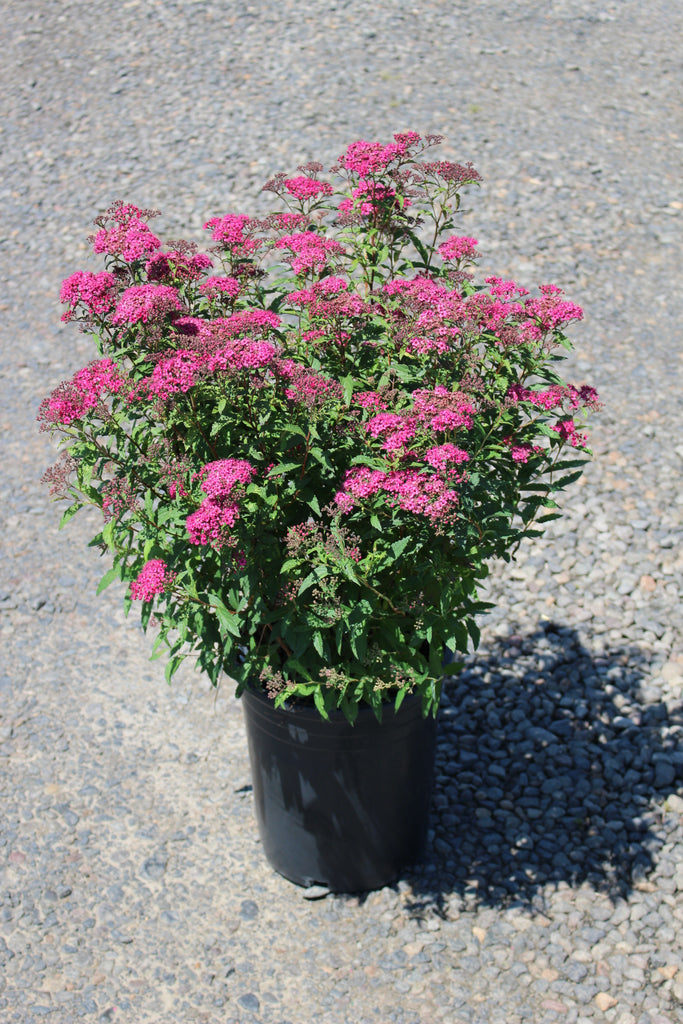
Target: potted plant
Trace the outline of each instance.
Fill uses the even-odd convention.
[[[227,672],[245,699],[257,805],[267,854],[278,870],[297,881],[353,890],[381,885],[418,854],[424,841],[435,718],[446,661],[479,642],[477,588],[494,556],[509,559],[521,541],[558,515],[554,495],[577,477],[588,453],[580,417],[598,405],[594,388],[569,386],[558,374],[567,324],[583,314],[551,284],[533,296],[515,282],[489,277],[482,286],[473,279],[478,241],[455,231],[462,190],[481,180],[473,165],[428,158],[441,137],[405,132],[388,143],[353,142],[326,176],[318,162],[272,178],[264,187],[284,201],[285,211],[262,217],[230,214],[207,221],[213,244],[207,256],[186,240],[163,245],[149,225],[156,212],[117,202],[96,221],[93,250],[104,257],[105,270],[74,273],[62,284],[63,319],[77,321],[96,341],[99,357],[53,391],[40,407],[41,426],[61,436],[62,458],[46,475],[53,493],[69,501],[63,524],[87,503],[102,510],[102,528],[93,541],[112,561],[99,589],[117,580],[127,583],[126,608],[140,601],[143,627],[156,626],[155,653],[168,653],[167,679],[190,652],[215,686]]]

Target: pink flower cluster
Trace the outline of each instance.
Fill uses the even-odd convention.
[[[405,155],[410,147],[417,145],[421,142],[421,138],[416,132],[394,133],[394,142],[386,145],[378,142],[368,142],[364,140],[357,140],[348,146],[346,152],[339,157],[339,165],[363,177],[384,171],[392,162]]]
[[[581,447],[585,445],[587,441],[586,435],[578,432],[573,419],[565,419],[550,428],[558,434],[563,442],[569,441],[571,447]]]
[[[240,517],[239,505],[234,496],[235,489],[248,484],[256,473],[255,468],[247,460],[229,459],[206,464],[199,473],[199,478],[203,477],[202,489],[207,496],[196,511],[187,517],[186,524],[191,543],[198,545],[210,545],[219,547],[228,542],[230,531]]]
[[[112,211],[112,218],[119,223],[110,228],[101,228],[94,238],[93,243],[94,252],[120,256],[128,263],[145,257],[159,249],[162,243],[152,232],[146,222],[140,218],[144,211],[132,205],[120,205]]]
[[[224,336],[234,336],[249,331],[265,332],[273,328],[278,329],[281,325],[281,317],[269,310],[259,309],[241,310],[228,317],[207,322],[205,329],[207,336],[217,337]]]
[[[441,471],[446,472],[451,465],[458,465],[463,463],[469,461],[470,457],[467,452],[450,443],[445,444],[431,448],[425,454],[425,460],[428,464]]]
[[[337,381],[292,360],[287,359],[279,361],[274,367],[275,371],[286,383],[284,391],[286,398],[295,403],[306,407],[310,410],[322,406],[328,401],[340,401],[343,396],[341,385]]]
[[[529,294],[527,289],[513,281],[492,276],[485,279],[486,283],[490,285],[490,294],[497,298],[512,300],[515,295],[524,296]]]
[[[164,593],[172,585],[175,575],[168,572],[168,565],[162,559],[152,559],[145,564],[136,579],[130,586],[131,597],[135,600],[151,601],[155,596]]]
[[[284,182],[287,192],[302,202],[310,199],[314,199],[321,195],[331,195],[333,190],[331,185],[327,182],[322,182],[314,178],[306,176],[299,176],[295,178],[285,179]]]
[[[564,403],[570,409],[587,408],[595,410],[601,409],[601,405],[597,391],[590,386],[584,385],[579,388],[571,385],[554,385],[544,390],[538,390],[528,389],[519,384],[510,386],[507,397],[515,402],[527,402],[538,408],[549,410],[560,408]]]
[[[543,297],[526,300],[524,307],[526,314],[534,319],[544,331],[554,330],[573,320],[581,320],[583,316],[583,311],[581,307],[574,303],[561,299],[562,290],[553,285],[541,285],[540,290]]]
[[[438,246],[438,251],[441,257],[445,262],[466,260],[471,261],[477,258],[479,254],[475,247],[478,245],[478,240],[474,238],[465,236],[452,236]]]
[[[343,200],[339,205],[338,209],[344,214],[359,213],[363,216],[371,216],[375,211],[380,210],[388,203],[399,206],[396,192],[393,188],[369,179],[361,179],[358,185],[353,191],[351,197]],[[403,198],[400,205],[401,210],[411,205],[410,200]]]
[[[248,338],[227,339],[217,346],[197,349],[181,349],[168,356],[162,357],[155,366],[147,383],[147,395],[164,401],[178,393],[186,393],[200,381],[220,373],[232,374],[241,370],[267,367],[276,359],[277,351],[270,342],[253,340]]]
[[[221,244],[235,256],[241,258],[250,258],[262,244],[261,240],[249,236],[248,232],[256,226],[256,222],[246,215],[229,214],[222,217],[213,218],[204,224],[204,229],[212,229],[212,238]]]
[[[387,410],[387,402],[376,392],[368,391],[355,393],[353,398],[356,403],[365,409]]]
[[[232,299],[236,299],[242,289],[239,280],[233,277],[215,276],[211,276],[199,286],[199,291],[209,297],[222,296]]]
[[[99,273],[83,272],[77,272],[63,281],[60,292],[60,302],[69,306],[68,310],[60,317],[64,322],[72,319],[77,305],[83,306],[89,315],[107,314],[115,304],[115,298],[117,289],[115,276],[108,272],[104,271]]]
[[[207,269],[213,266],[213,262],[207,255],[199,253],[195,254],[181,252],[177,250],[171,250],[165,253],[157,252],[148,260],[145,268],[149,281],[177,280],[182,281],[194,281],[199,280]]]
[[[110,359],[106,358],[99,361],[93,362],[76,373],[72,379],[61,384],[41,404],[39,418],[47,427],[59,425],[68,425],[80,419],[89,411],[96,408],[104,395],[117,394],[121,391],[125,383],[120,374],[119,367]]]
[[[289,250],[287,257],[296,275],[306,274],[310,271],[314,273],[321,273],[327,268],[329,255],[343,255],[344,250],[340,243],[316,233],[307,231],[284,236],[275,243],[275,248]]]
[[[405,413],[381,412],[371,417],[365,425],[366,430],[373,438],[384,437],[382,449],[390,453],[403,452],[420,428],[438,432],[445,432],[463,429],[470,430],[473,424],[474,407],[467,397],[458,392],[449,392],[444,386],[439,386],[432,391],[416,390],[413,394],[413,409]],[[447,452],[453,461],[467,461],[467,455],[450,443],[429,450],[436,453],[444,450],[440,460],[447,461]]]
[[[116,309],[111,318],[112,323],[118,325],[133,325],[139,323],[159,322],[165,319],[169,313],[182,311],[183,307],[178,292],[173,286],[145,284],[129,287],[121,294]]]
[[[373,470],[363,465],[348,470],[345,476],[342,490],[335,495],[335,502],[342,512],[349,512],[360,501],[373,497],[381,492],[387,493],[402,510],[427,517],[433,522],[454,520],[458,497],[443,478],[412,469],[387,471]]]

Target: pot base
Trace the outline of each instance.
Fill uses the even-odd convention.
[[[420,699],[408,697],[397,713],[387,705],[380,724],[369,707],[362,708],[353,727],[339,711],[326,722],[313,707],[274,708],[271,700],[259,692],[247,691],[242,695],[249,746],[256,815],[266,857],[277,872],[300,886],[325,885],[333,892],[355,892],[376,889],[396,880],[402,869],[422,857],[426,842],[435,745],[436,721],[422,718]]]

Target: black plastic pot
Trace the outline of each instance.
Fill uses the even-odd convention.
[[[243,700],[252,773],[256,816],[266,857],[275,870],[299,885],[323,884],[335,892],[355,892],[379,888],[395,880],[403,868],[421,858],[426,842],[435,748],[436,720],[422,717],[419,698],[408,697],[397,714],[391,706],[386,707],[380,724],[369,707],[362,708],[353,727],[339,711],[326,722],[313,707],[299,705],[276,710],[263,693],[246,691]]]

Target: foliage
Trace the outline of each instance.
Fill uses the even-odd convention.
[[[184,240],[163,245],[148,225],[155,212],[116,202],[96,223],[93,250],[104,255],[105,271],[75,273],[61,286],[65,320],[77,320],[96,340],[100,356],[45,398],[39,414],[43,427],[61,435],[62,461],[46,473],[53,491],[69,501],[64,522],[86,503],[100,507],[104,524],[93,542],[113,558],[100,587],[120,579],[128,584],[126,603],[142,601],[142,622],[159,626],[155,650],[168,653],[168,679],[191,651],[215,685],[225,671],[243,688],[257,680],[279,703],[293,695],[314,700],[322,715],[339,706],[352,721],[360,703],[401,702],[407,691],[421,694],[425,713],[436,711],[445,649],[463,652],[477,642],[478,586],[492,557],[509,558],[522,539],[556,516],[555,494],[576,477],[588,451],[577,417],[599,404],[593,388],[568,386],[556,371],[568,343],[563,326],[583,314],[551,284],[534,297],[516,283],[495,278],[474,284],[477,239],[454,234],[462,189],[480,182],[474,167],[423,157],[440,139],[403,133],[389,144],[353,142],[324,179],[321,164],[306,164],[297,177],[276,176],[264,186],[283,200],[289,211],[261,218],[230,214],[207,222],[215,244],[209,257]]]

